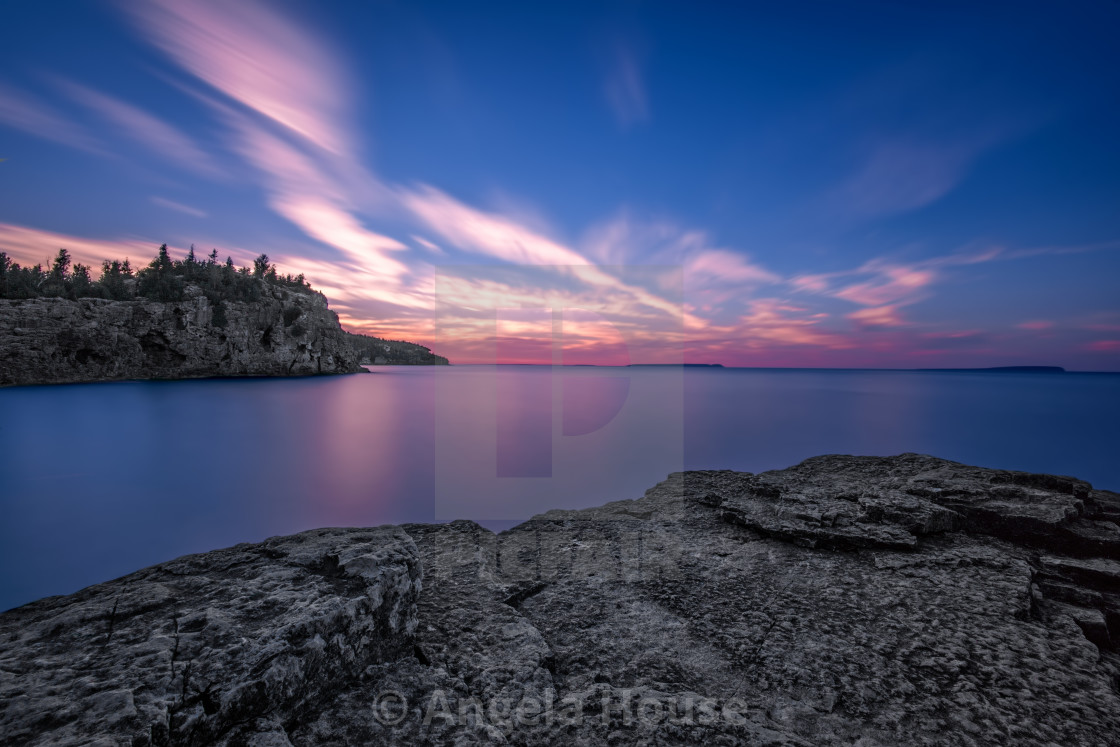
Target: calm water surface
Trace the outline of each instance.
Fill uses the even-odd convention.
[[[616,369],[515,367],[381,368],[371,375],[320,378],[118,383],[0,390],[0,610],[51,594],[67,593],[179,555],[311,528],[473,518],[498,528],[551,507],[579,508],[636,496],[674,470],[715,468],[755,471],[782,468],[819,453],[888,454],[917,451],[978,465],[1076,475],[1104,488],[1120,490],[1120,374],[1009,374],[662,368]]]

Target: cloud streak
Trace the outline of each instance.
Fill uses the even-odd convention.
[[[100,143],[79,126],[36,98],[0,82],[0,123],[38,137],[56,142],[69,147],[95,154],[102,155],[106,154]]]
[[[650,115],[647,93],[637,55],[631,47],[619,44],[615,49],[612,61],[604,80],[603,88],[605,99],[621,130],[628,130],[639,124],[648,121]]]
[[[174,201],[157,196],[154,196],[149,199],[153,204],[198,218],[207,218],[207,213],[199,209]]]
[[[221,92],[329,152],[339,154],[352,151],[352,138],[339,123],[348,121],[349,112],[346,103],[351,93],[345,84],[348,76],[324,45],[295,23],[255,0],[240,0],[235,3],[206,0],[179,3],[172,0],[154,0],[123,5],[151,41],[183,68]]]
[[[130,139],[141,143],[154,153],[192,172],[212,178],[219,178],[224,174],[210,156],[195,144],[193,139],[157,117],[133,105],[89,88],[68,81],[60,80],[56,83],[68,96],[101,116],[121,130],[121,134]]]

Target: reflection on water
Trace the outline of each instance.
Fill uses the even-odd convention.
[[[582,507],[636,496],[676,468],[727,468],[754,471],[783,467],[820,453],[890,454],[913,450],[980,465],[1070,474],[1120,490],[1120,375],[1068,375],[644,368],[453,367],[379,369],[375,375],[283,380],[234,380],[105,384],[0,390],[0,610],[50,593],[64,593],[179,555],[319,526],[366,525],[451,518],[516,519],[553,507]]]

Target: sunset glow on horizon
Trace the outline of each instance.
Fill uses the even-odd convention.
[[[22,30],[0,52],[6,74],[0,85],[0,250],[20,264],[45,263],[62,246],[85,265],[127,256],[140,267],[166,242],[178,258],[190,247],[244,264],[263,251],[286,273],[303,273],[352,331],[426,344],[455,363],[719,363],[729,366],[922,368],[1054,365],[1076,370],[1120,370],[1120,114],[1117,3],[951,6],[943,14],[901,5],[714,5],[702,10],[677,4],[412,4],[154,0],[142,3],[12,4],[0,12],[5,28]]]

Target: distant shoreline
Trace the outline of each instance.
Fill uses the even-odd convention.
[[[485,366],[528,367],[597,368],[619,369],[624,368],[669,368],[774,371],[815,371],[860,372],[937,373],[1021,374],[1025,373],[1048,374],[1097,374],[1120,375],[1120,371],[1092,370],[1070,370],[1057,366],[1018,366],[963,368],[870,368],[842,367],[794,367],[772,366],[733,366],[722,364],[692,363],[652,364],[628,364],[622,365],[600,364],[506,363],[452,363],[453,367]]]

